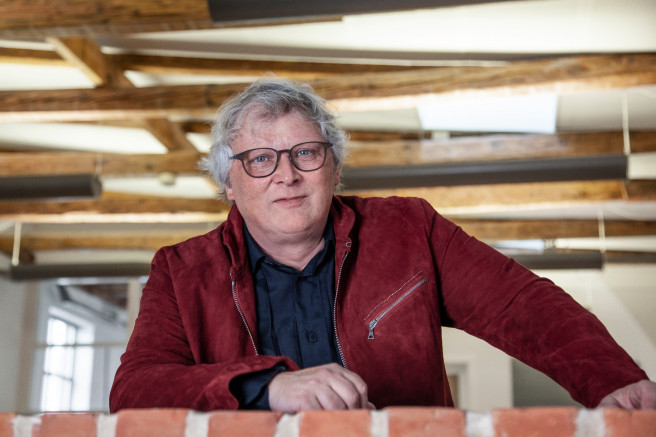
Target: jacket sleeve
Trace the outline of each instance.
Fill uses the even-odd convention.
[[[648,377],[614,340],[599,320],[551,281],[537,276],[514,261],[465,233],[462,229],[438,215],[426,204],[431,223],[430,232],[439,273],[443,305],[442,312],[443,323],[463,330],[485,341],[546,374],[566,389],[574,399],[587,407],[596,407],[604,396],[617,389]]]
[[[201,363],[192,348],[186,331],[195,327],[184,326],[170,276],[168,264],[160,250],[153,260],[150,277],[143,291],[138,318],[117,372],[110,395],[110,412],[126,408],[187,408],[202,411],[222,409],[237,409],[240,403],[230,390],[230,381],[239,376],[283,365],[290,369],[295,369],[295,364],[284,357],[261,356],[252,354],[229,361],[214,363]],[[218,333],[217,338],[223,337]]]

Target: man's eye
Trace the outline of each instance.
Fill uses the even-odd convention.
[[[250,163],[264,163],[268,161],[270,159],[269,156],[265,155],[258,155],[251,159]]]
[[[299,157],[308,157],[313,155],[314,153],[314,151],[310,149],[301,149],[296,152],[296,156]]]

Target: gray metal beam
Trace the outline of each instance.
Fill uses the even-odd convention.
[[[385,166],[350,168],[343,168],[342,179],[347,190],[400,188],[440,186],[474,185],[564,181],[625,179],[627,175],[628,160],[625,155],[604,155],[567,158],[560,158],[492,161],[468,163],[453,163],[411,166]]]

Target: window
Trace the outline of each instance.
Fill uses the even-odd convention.
[[[71,409],[71,402],[73,395],[76,352],[75,346],[78,334],[78,327],[59,318],[50,317],[48,321],[41,400],[41,410],[46,411],[65,411]]]
[[[33,412],[70,411],[108,411],[109,390],[121,355],[125,349],[127,318],[127,310],[108,300],[110,296],[105,299],[95,283],[93,294],[87,290],[91,287],[86,283],[74,283],[69,280],[59,280],[55,282],[43,282],[41,288],[38,316],[30,407]],[[127,288],[124,281],[113,285],[111,295],[118,296],[118,290]]]
[[[47,322],[46,340],[43,346],[43,360],[40,405],[41,411],[81,411],[89,409],[89,395],[92,373],[92,367],[94,351],[88,344],[93,342],[94,327],[80,320],[76,323],[72,321],[76,318],[57,308],[51,308],[51,312]]]

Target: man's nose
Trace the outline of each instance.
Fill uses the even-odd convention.
[[[293,164],[291,158],[290,151],[285,151],[280,153],[278,165],[274,173],[275,181],[279,181],[290,182],[295,181],[298,177],[298,172],[296,168]]]

